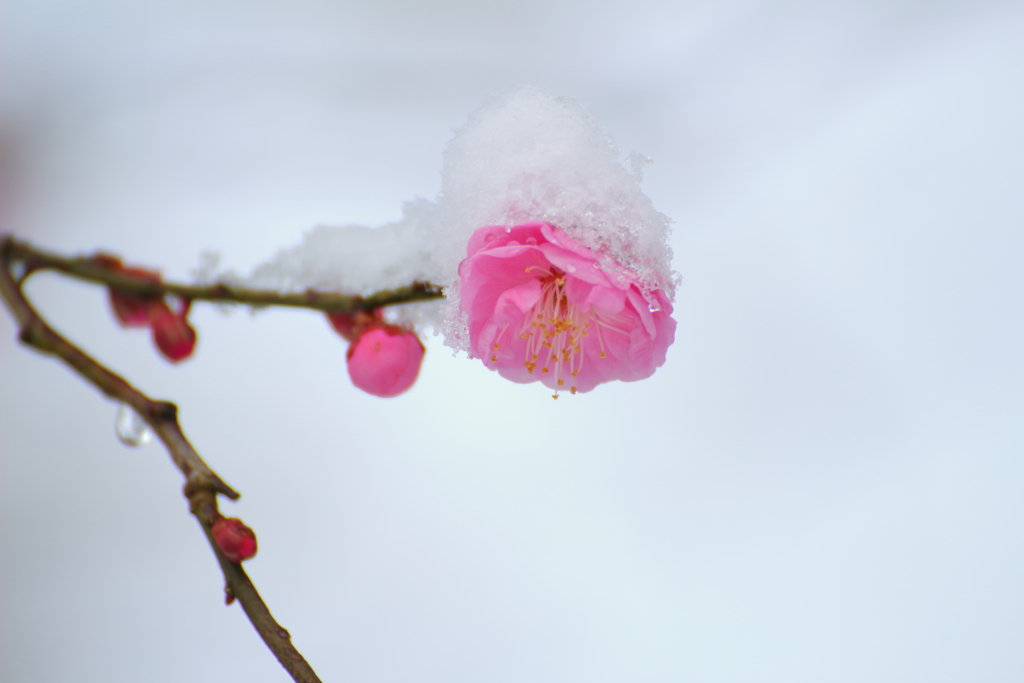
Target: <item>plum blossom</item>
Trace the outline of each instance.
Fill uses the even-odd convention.
[[[676,324],[669,299],[661,289],[643,293],[637,278],[628,271],[607,273],[592,251],[569,237],[563,230],[547,222],[533,222],[512,226],[495,225],[478,228],[469,240],[466,257],[459,266],[460,306],[468,321],[470,353],[482,359],[486,366],[518,384],[538,381],[555,391],[588,392],[601,383],[617,380],[634,381],[646,378],[665,362],[667,349],[673,343]]]

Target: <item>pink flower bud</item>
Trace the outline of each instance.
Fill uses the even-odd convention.
[[[365,328],[350,346],[347,353],[349,375],[354,385],[368,393],[381,397],[394,397],[408,390],[417,379],[425,349],[417,336],[407,329],[394,325],[379,324]]]
[[[257,551],[257,545],[255,533],[239,519],[219,517],[212,526],[212,535],[220,550],[229,561],[236,563],[246,560],[254,556]]]
[[[326,316],[330,325],[342,337],[350,341],[353,339],[353,334],[354,318],[352,314],[345,312],[327,312]]]
[[[340,312],[329,312],[325,314],[333,329],[341,336],[350,342],[354,341],[367,327],[384,324],[381,318],[381,309],[370,311],[359,310],[354,313]]]
[[[187,321],[188,304],[185,304],[177,314],[171,312],[169,308],[162,302],[150,308],[150,323],[152,327],[152,337],[155,344],[163,356],[172,362],[179,362],[190,356],[194,350],[197,336],[195,331]]]
[[[115,316],[123,327],[145,327],[149,326],[150,310],[154,302],[160,300],[147,297],[141,297],[135,294],[115,289],[109,289],[109,298]]]
[[[158,296],[144,296],[131,292],[110,288],[109,293],[110,302],[115,316],[123,327],[145,327],[149,325],[150,317],[152,308],[161,304],[163,300]],[[102,256],[93,259],[120,274],[131,276],[140,280],[157,283],[161,280],[159,273],[141,268],[124,267],[116,257]]]

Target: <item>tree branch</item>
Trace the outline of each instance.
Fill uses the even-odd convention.
[[[58,357],[107,396],[132,407],[164,444],[174,463],[185,478],[184,493],[216,556],[225,579],[228,604],[236,598],[262,639],[296,683],[321,683],[314,671],[292,644],[289,633],[273,617],[241,565],[227,560],[212,535],[212,525],[220,516],[217,505],[217,493],[236,500],[240,495],[226,484],[202,459],[185,437],[177,420],[177,408],[173,403],[151,399],[60,335],[45,322],[25,296],[22,289],[25,279],[32,271],[51,268],[85,279],[143,294],[170,293],[186,298],[297,306],[327,310],[352,310],[438,297],[440,293],[428,285],[419,288],[415,285],[364,299],[331,295],[318,300],[315,295],[277,295],[278,300],[266,293],[225,289],[217,294],[216,288],[193,288],[166,284],[141,288],[138,280],[115,276],[85,259],[66,259],[47,254],[5,236],[0,241],[0,293],[20,327],[19,340],[43,353]],[[12,272],[12,265],[20,261],[25,264],[25,271],[16,276]]]
[[[46,252],[9,236],[0,239],[10,261],[20,260],[26,264],[26,274],[39,270],[57,270],[73,277],[106,285],[112,288],[145,296],[169,294],[185,299],[264,306],[268,305],[307,308],[328,312],[353,312],[359,310],[370,310],[391,305],[440,299],[444,296],[439,286],[426,282],[414,282],[407,286],[376,292],[365,297],[310,290],[298,293],[282,293],[271,290],[257,290],[220,283],[204,286],[186,285],[142,279],[110,267],[111,257],[101,255],[69,258]]]

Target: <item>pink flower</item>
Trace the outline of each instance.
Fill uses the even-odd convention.
[[[360,331],[350,345],[347,354],[348,373],[354,385],[370,394],[387,398],[397,396],[410,388],[417,379],[425,349],[416,335],[405,328],[381,323],[371,324]]]
[[[676,324],[671,317],[672,307],[662,290],[654,290],[646,300],[635,276],[605,273],[592,252],[549,223],[534,222],[513,226],[488,226],[477,229],[469,241],[466,258],[459,266],[461,309],[468,317],[470,352],[504,377],[518,383],[540,382],[556,391],[587,392],[599,384],[613,380],[634,381],[648,377],[665,362],[667,348],[673,343]]]

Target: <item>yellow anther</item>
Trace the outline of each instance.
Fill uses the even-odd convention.
[[[603,350],[600,354],[600,358],[606,358],[606,354]]]
[[[496,343],[494,344],[493,345],[493,349],[496,350],[500,349],[500,345]]]
[[[575,395],[577,392],[577,387],[573,386],[571,386],[570,389],[571,394]]]
[[[570,374],[574,377],[578,375],[579,370],[573,370]]]
[[[552,395],[552,398],[557,400],[559,397],[560,396],[556,393]]]
[[[542,368],[542,373],[543,373],[547,374],[549,371],[550,370],[546,367]]]
[[[560,379],[559,379],[557,383],[559,386],[563,386],[564,384],[564,380]]]
[[[496,355],[492,355],[491,357],[491,361],[494,362],[495,362],[498,360]]]

